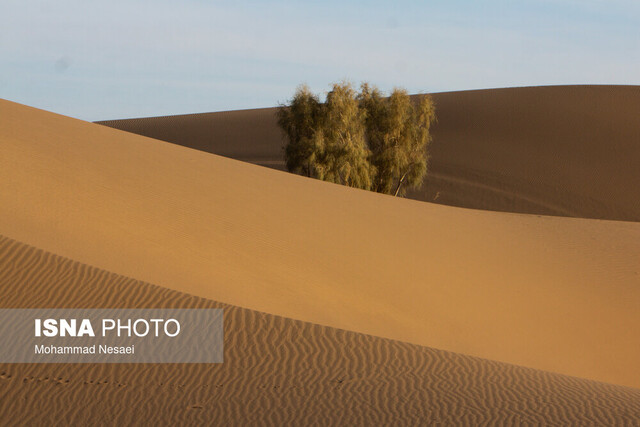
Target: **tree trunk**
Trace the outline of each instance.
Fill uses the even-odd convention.
[[[396,198],[404,181],[408,172],[405,172],[399,181],[395,191],[394,195]]]

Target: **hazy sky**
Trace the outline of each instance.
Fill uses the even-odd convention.
[[[173,1],[3,0],[0,9],[0,97],[87,120],[122,118],[273,106],[289,98],[299,83],[306,82],[316,91],[325,92],[331,82],[347,79],[357,82],[367,80],[386,90],[399,85],[413,92],[433,92],[481,88],[560,84],[640,84],[640,0],[612,0],[362,1],[256,1],[252,2],[191,0]]]

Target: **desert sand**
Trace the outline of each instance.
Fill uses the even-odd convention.
[[[414,199],[477,209],[618,220],[640,221],[640,175],[637,171],[640,163],[638,112],[640,108],[640,86],[558,86],[477,90],[432,94],[437,108],[438,122],[434,125],[429,175],[423,187],[407,194]],[[98,123],[116,128],[244,161],[284,170],[282,147],[285,142],[276,124],[274,108],[108,121]]]
[[[129,307],[224,308],[225,321],[225,363],[216,365],[204,364],[155,365],[151,364],[0,364],[0,411],[3,425],[103,424],[116,425],[221,425],[498,425],[632,425],[640,416],[640,390],[519,367],[289,319],[198,298],[84,265],[0,236],[0,281],[3,293],[2,307]]]
[[[31,395],[68,420],[80,420],[125,400],[149,403],[140,414],[131,407],[117,407],[118,416],[144,415],[160,419],[229,420],[239,417],[247,422],[266,416],[272,422],[416,423],[422,422],[593,422],[603,424],[640,417],[640,345],[634,332],[640,324],[640,225],[637,221],[637,145],[638,125],[628,116],[600,123],[599,137],[613,124],[623,126],[608,143],[616,155],[601,147],[597,137],[580,140],[582,128],[599,126],[569,117],[557,125],[570,147],[556,148],[562,138],[536,146],[537,137],[552,131],[512,120],[502,126],[472,113],[492,99],[495,105],[487,115],[495,121],[519,93],[530,110],[539,108],[534,88],[437,94],[440,119],[432,147],[433,186],[416,196],[445,204],[395,198],[308,179],[246,162],[278,167],[280,137],[273,123],[273,109],[137,120],[140,133],[164,131],[172,142],[237,158],[243,162],[4,101],[0,102],[0,232],[2,307],[82,306],[171,307],[223,307],[225,311],[225,363],[219,366],[3,365],[0,381],[3,409],[20,412],[19,399]],[[593,91],[638,103],[638,88],[585,88],[558,88],[557,98],[587,99]],[[201,134],[208,125],[226,150],[212,149],[206,139],[171,139],[167,135]],[[94,407],[71,410],[64,405],[89,392],[104,399]],[[447,118],[447,109],[461,111],[457,131]],[[54,401],[47,402],[47,388],[59,390]],[[571,149],[581,147],[576,161],[568,160]],[[584,113],[582,103],[575,103],[576,117]],[[497,147],[506,151],[489,163]],[[530,133],[515,139],[521,126]],[[492,137],[499,127],[504,139]],[[537,159],[533,166],[521,159]]]

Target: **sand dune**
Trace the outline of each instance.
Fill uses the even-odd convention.
[[[291,175],[92,124],[4,101],[0,105],[0,234],[74,260],[171,289],[230,304],[308,322],[559,373],[640,388],[640,346],[635,331],[640,322],[637,306],[640,299],[640,223],[549,217],[462,209],[384,196]]]
[[[640,111],[640,86],[560,86],[480,90],[433,94],[438,114],[431,151],[431,172],[422,189],[408,193],[410,198],[456,206],[492,210],[618,220],[640,221],[640,122],[637,118]],[[250,110],[99,122],[108,126],[241,160],[283,170],[282,149],[284,142],[275,122],[274,109]]]
[[[538,425],[632,425],[640,416],[640,390],[611,385],[484,360],[269,315],[187,295],[87,266],[0,236],[0,308],[79,307],[129,307],[224,308],[225,318],[225,363],[216,365],[206,364],[155,365],[151,364],[0,364],[0,412],[5,415],[2,425],[64,424],[157,425],[213,424],[236,425],[478,425],[483,424]]]

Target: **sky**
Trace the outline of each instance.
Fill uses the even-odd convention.
[[[333,82],[348,80],[356,84],[366,80],[387,92],[395,87],[405,87],[411,93],[436,92],[503,87],[571,84],[640,84],[640,0],[627,0],[343,1],[215,1],[197,0],[165,1],[116,0],[104,1],[70,0],[2,0],[0,7],[0,98],[2,98],[89,121],[266,107],[286,102],[302,82],[323,95]]]

